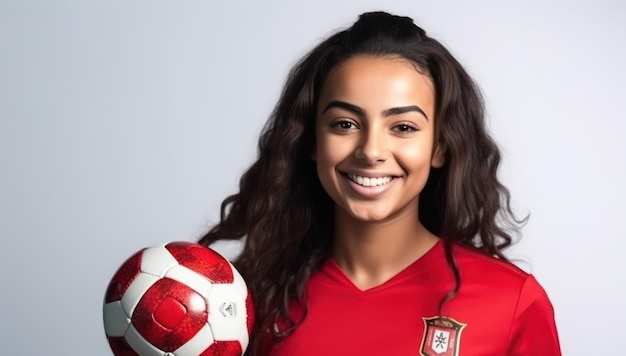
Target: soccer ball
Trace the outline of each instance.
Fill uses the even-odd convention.
[[[112,352],[118,356],[213,356],[241,356],[247,347],[254,319],[254,310],[250,294],[242,277],[226,259],[208,247],[193,242],[171,242],[162,245],[140,250],[128,259],[113,276],[106,292],[103,310],[104,327]]]

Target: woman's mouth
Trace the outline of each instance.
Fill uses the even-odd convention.
[[[369,177],[361,176],[353,174],[347,174],[347,176],[350,180],[359,185],[366,187],[373,187],[382,186],[387,184],[393,180],[393,177],[389,176],[383,177]]]

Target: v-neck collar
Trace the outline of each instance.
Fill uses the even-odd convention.
[[[357,293],[364,294],[374,293],[379,290],[387,288],[408,277],[414,277],[421,270],[426,270],[430,267],[433,267],[433,262],[438,260],[441,261],[441,256],[443,256],[443,244],[441,240],[439,240],[423,255],[392,277],[380,284],[366,289],[359,288],[347,275],[336,262],[334,259],[330,258],[323,270],[330,275],[330,277],[342,283],[342,284],[347,285]]]

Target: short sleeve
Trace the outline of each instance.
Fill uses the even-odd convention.
[[[553,307],[546,293],[533,276],[531,274],[527,279],[521,291],[510,332],[509,343],[507,355],[512,356],[530,355],[537,356],[561,356],[561,351],[554,316],[554,312]]]

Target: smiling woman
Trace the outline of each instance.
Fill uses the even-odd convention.
[[[256,355],[561,355],[551,303],[537,280],[508,262],[501,251],[512,243],[511,235],[523,221],[516,219],[509,205],[509,191],[497,180],[500,152],[485,129],[482,101],[471,78],[445,48],[407,18],[378,12],[363,14],[353,26],[328,38],[306,55],[291,71],[279,102],[260,139],[258,159],[240,179],[240,192],[223,200],[221,221],[200,240],[208,245],[219,240],[246,238],[243,252],[235,262],[250,287],[255,301],[257,322],[247,354]]]

